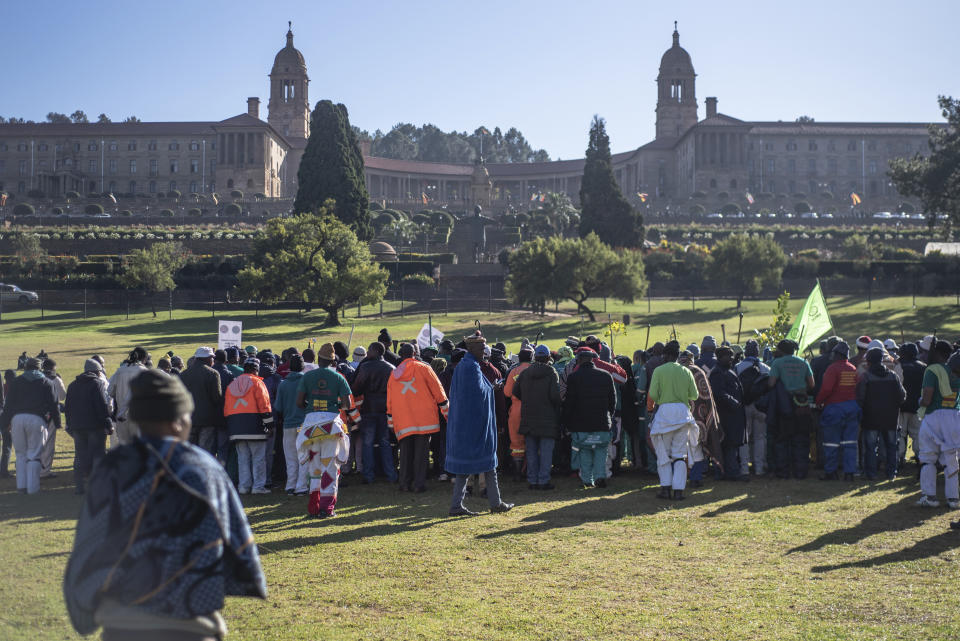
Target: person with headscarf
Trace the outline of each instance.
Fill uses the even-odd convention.
[[[958,484],[960,441],[960,413],[958,409],[958,391],[960,387],[960,353],[951,355],[951,345],[945,341],[937,340],[931,346],[928,354],[929,364],[924,374],[920,404],[921,424],[919,434],[919,442],[921,470],[920,476],[921,496],[916,505],[922,507],[938,507],[937,492],[937,465],[943,465],[946,503],[950,509],[960,508],[960,488]]]
[[[716,364],[716,358],[715,353],[718,346],[716,340],[713,336],[707,335],[702,340],[699,357],[696,358],[694,364],[703,370],[707,376]]]
[[[113,399],[116,416],[116,425],[115,434],[111,436],[111,446],[118,444],[125,444],[131,442],[136,435],[136,425],[128,418],[129,393],[129,382],[147,368],[146,363],[150,359],[150,355],[143,347],[137,346],[129,354],[127,359],[118,368],[109,380],[108,387],[108,394]]]
[[[885,472],[887,480],[894,480],[897,473],[899,458],[897,448],[897,429],[899,409],[906,397],[906,392],[899,378],[883,365],[883,350],[879,348],[872,348],[867,351],[865,359],[869,367],[858,380],[856,394],[858,404],[862,410],[863,439],[865,448],[864,455],[864,471],[868,480],[874,480],[877,474],[878,462],[878,443],[882,437],[884,445],[883,450],[886,459]]]
[[[468,351],[454,368],[450,391],[450,410],[448,415],[447,446],[445,465],[448,472],[455,475],[449,516],[474,516],[478,514],[463,506],[468,476],[475,474],[484,474],[487,497],[492,512],[507,512],[514,506],[501,500],[497,478],[497,452],[496,402],[494,395],[494,385],[483,372],[481,364],[484,358],[485,338],[478,331],[464,340]]]
[[[660,487],[657,498],[681,500],[686,486],[688,467],[692,464],[697,438],[697,425],[691,410],[699,395],[692,371],[677,362],[679,355],[679,343],[671,341],[661,349],[663,363],[654,370],[648,396],[648,409],[657,406],[650,428],[650,437],[657,459]]]
[[[102,626],[104,639],[144,639],[196,641],[222,638],[227,629],[221,613],[226,595],[266,598],[266,583],[254,539],[240,501],[223,467],[206,452],[188,442],[192,399],[180,381],[157,370],[145,370],[130,381],[127,411],[140,430],[129,442],[114,449],[92,470],[63,582],[63,593],[74,630],[86,636]]]

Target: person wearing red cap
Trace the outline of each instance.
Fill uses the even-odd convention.
[[[864,361],[866,353],[870,346],[872,339],[866,335],[858,337],[855,344],[857,351],[855,355],[849,358],[850,363],[856,368],[859,368],[861,364]]]

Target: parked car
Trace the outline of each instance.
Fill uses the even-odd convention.
[[[893,214],[890,212],[877,212],[873,214],[872,218],[882,220],[888,220],[893,218]]]
[[[805,212],[800,215],[801,220],[802,219],[817,219],[819,215],[815,212]]]
[[[35,303],[39,301],[39,297],[36,292],[23,290],[16,285],[0,283],[0,301],[5,302],[17,302],[23,304]]]
[[[711,219],[722,219],[723,217],[722,213],[718,212],[715,212],[707,214],[706,218]]]
[[[833,214],[829,213],[826,213],[822,215],[821,218],[828,219],[832,219],[834,218]]]
[[[926,220],[927,216],[921,213],[915,213],[909,216],[911,220],[922,221]]]

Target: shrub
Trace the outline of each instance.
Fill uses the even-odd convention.
[[[722,191],[717,194],[717,198],[721,200],[724,200],[729,199],[730,195],[728,191]]]
[[[787,194],[783,193],[779,193],[776,195],[776,199],[779,200],[786,200],[787,196]]]
[[[442,226],[453,227],[455,222],[454,217],[449,213],[442,211],[435,211],[430,214],[430,216],[432,223],[437,226]]]
[[[243,199],[244,195],[242,191],[238,190],[233,190],[230,192],[230,196],[235,199]]]
[[[382,205],[378,202],[374,201],[369,204],[369,210],[378,212],[383,210],[384,209]]]
[[[517,223],[521,225],[526,223],[530,221],[530,215],[525,212],[518,212],[516,216]]]
[[[432,277],[421,273],[409,274],[402,277],[402,282],[408,286],[434,286],[435,282]]]
[[[74,191],[68,191],[65,193],[65,197],[68,201],[72,199],[78,199],[80,198],[80,194],[78,192]]]
[[[35,210],[33,206],[28,203],[19,203],[14,206],[12,212],[14,216],[30,216],[34,214]]]
[[[122,210],[118,212],[118,215],[121,216],[127,217],[132,216],[132,212],[129,210]]]
[[[165,217],[172,217],[174,216],[174,212],[172,210],[168,209],[162,209],[159,213],[160,216]]]
[[[805,249],[798,252],[797,255],[798,258],[804,258],[808,259],[819,260],[819,251],[816,249],[810,248],[812,249]]]
[[[102,214],[104,211],[103,207],[99,204],[92,203],[85,206],[84,211],[85,214],[90,215]]]
[[[242,212],[241,207],[233,202],[225,207],[224,211],[225,215],[232,216],[239,216]]]
[[[701,191],[694,191],[692,195],[693,198],[702,199],[706,198],[707,194],[705,192]]]
[[[259,201],[267,198],[266,194],[261,192],[258,192],[254,194],[254,198]]]
[[[51,210],[51,214],[56,216],[63,215],[63,211],[62,208],[58,207],[53,207]]]
[[[430,219],[426,214],[417,214],[413,215],[411,219],[414,223],[422,225],[430,222]]]
[[[87,198],[91,200],[95,200],[101,198],[100,194],[95,192],[92,192],[87,194]]]
[[[382,212],[376,216],[373,220],[373,224],[376,230],[380,230],[396,221],[390,214],[386,212]]]
[[[179,200],[181,196],[181,192],[178,190],[172,190],[167,193],[167,197],[170,198],[174,199]]]
[[[812,211],[811,207],[809,203],[805,201],[801,201],[794,204],[794,210],[797,215],[805,213]]]
[[[192,208],[188,210],[187,214],[190,216],[201,216],[202,212],[199,208]]]
[[[821,198],[829,200],[834,198],[834,194],[829,191],[825,191],[820,194]]]
[[[706,211],[703,205],[699,204],[693,204],[689,209],[689,213],[692,215],[703,215]]]
[[[731,202],[726,204],[721,208],[720,213],[725,216],[731,216],[735,215],[740,212],[740,207],[736,204]]]

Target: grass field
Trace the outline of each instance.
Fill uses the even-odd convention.
[[[681,503],[657,501],[652,478],[629,472],[613,479],[608,490],[581,491],[574,479],[558,479],[555,492],[535,492],[518,483],[502,480],[503,497],[518,504],[512,512],[464,520],[445,518],[450,484],[434,482],[425,495],[400,494],[384,483],[366,487],[352,481],[342,490],[335,520],[304,519],[305,500],[280,494],[244,498],[268,579],[270,600],[229,599],[225,612],[233,640],[337,639],[948,639],[960,637],[960,592],[956,588],[959,533],[948,530],[950,512],[913,507],[918,491],[913,476],[882,483],[755,480],[749,484],[709,483]],[[70,627],[59,589],[80,504],[71,484],[72,442],[60,432],[54,479],[44,480],[40,495],[18,495],[11,480],[0,480],[0,640],[79,639]],[[208,315],[175,311],[173,319],[83,319],[61,313],[36,322],[31,311],[5,315],[0,327],[0,363],[10,365],[24,348],[31,354],[42,348],[58,359],[68,381],[92,352],[106,354],[110,371],[130,346],[142,343],[158,354],[170,349],[187,356],[196,345],[215,342],[215,324]],[[862,301],[829,300],[837,331],[850,338],[860,333],[912,337],[934,330],[953,339],[960,331],[952,299],[920,299],[914,312],[909,298],[875,300],[870,311]],[[635,314],[635,323],[616,345],[619,353],[643,346],[648,321],[653,325],[651,340],[664,339],[672,322],[684,342],[720,332],[720,322],[735,330],[736,310],[729,301],[698,301],[695,313],[687,301],[655,301],[649,317],[645,303],[615,310]],[[436,326],[455,337],[466,333],[478,317],[488,335],[513,343],[542,329],[551,345],[579,330],[579,319],[512,314],[434,316]],[[275,348],[346,337],[350,328],[322,329],[320,316],[300,319],[294,314],[244,315],[244,342]],[[359,320],[353,342],[369,343],[384,325],[398,338],[413,336],[426,319],[417,317]],[[746,302],[745,328],[768,324],[772,302]],[[475,498],[469,505],[482,510],[486,502]]]

